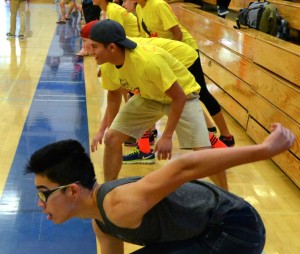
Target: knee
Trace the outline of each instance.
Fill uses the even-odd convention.
[[[105,146],[110,147],[117,147],[122,146],[122,143],[127,139],[122,138],[122,134],[113,130],[108,130],[105,134],[104,140]]]

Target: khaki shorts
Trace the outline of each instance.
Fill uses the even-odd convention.
[[[164,116],[168,116],[170,109],[170,104],[164,104],[160,102],[143,98],[138,95],[134,95],[121,109],[112,124],[110,128],[118,131],[132,137],[139,138],[153,125]],[[180,118],[175,131],[176,131],[178,137],[180,148],[188,149],[204,147],[209,147],[211,146],[204,116],[198,97],[194,97],[187,100]]]

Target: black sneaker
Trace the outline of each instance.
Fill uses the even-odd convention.
[[[128,155],[124,155],[123,158],[122,163],[125,164],[154,164],[155,162],[155,153],[154,155],[152,148],[149,153],[144,153],[140,151],[138,147],[136,148],[134,148],[133,152],[129,153]]]
[[[5,35],[9,38],[15,38],[16,36],[14,34],[8,33]]]
[[[235,145],[235,141],[233,136],[227,137],[221,135],[219,138],[225,145],[229,147],[233,147]]]
[[[226,14],[230,13],[229,12],[228,9],[222,6],[218,6],[217,9],[218,16],[219,16],[223,18],[225,18]]]
[[[155,130],[152,130],[152,133],[155,139],[156,137],[157,139],[158,133],[157,129],[153,129]]]

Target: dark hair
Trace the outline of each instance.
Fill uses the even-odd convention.
[[[32,155],[27,164],[24,171],[25,174],[32,173],[39,175],[46,176],[50,180],[61,185],[64,185],[79,181],[81,185],[89,189],[92,189],[94,184],[96,181],[94,168],[92,163],[88,155],[85,151],[83,147],[78,141],[74,140],[64,140],[49,144],[38,150]]]

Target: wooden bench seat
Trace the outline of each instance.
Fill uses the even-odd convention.
[[[233,28],[234,22],[220,18],[215,15],[183,3],[171,4],[180,22],[186,27],[197,40],[201,54],[202,65],[204,73],[213,83],[209,88],[225,110],[244,127],[249,136],[259,143],[267,135],[271,122],[280,122],[292,129],[296,136],[300,136],[300,119],[299,115],[300,109],[299,99],[300,95],[300,47],[252,29],[238,30]],[[276,157],[273,161],[300,187],[300,171],[299,167],[300,149],[300,142],[298,139],[289,152],[285,153],[280,157]],[[282,163],[288,161],[289,165]]]

